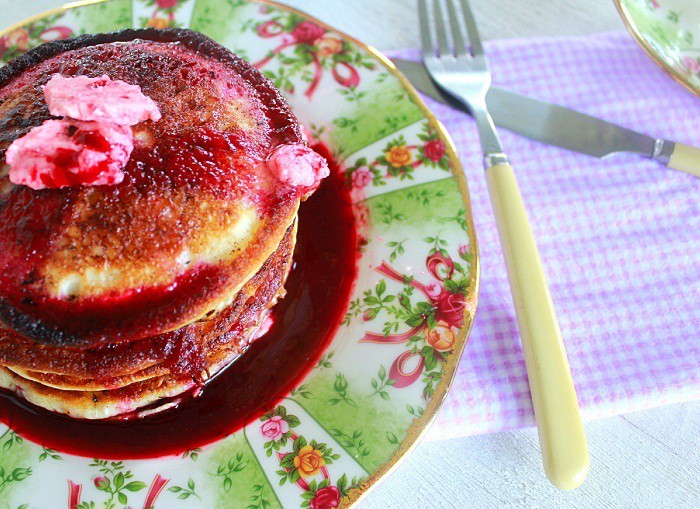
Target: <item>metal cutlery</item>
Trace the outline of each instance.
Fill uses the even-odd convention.
[[[700,177],[700,149],[671,141],[646,135],[555,104],[545,102],[500,88],[491,86],[486,97],[487,107],[496,125],[531,139],[598,158],[604,158],[619,153],[636,153],[656,160],[671,168]],[[468,112],[466,107],[443,92],[433,83],[424,66],[420,63],[394,58],[393,63],[420,92],[442,103],[453,106]]]
[[[513,170],[502,148],[486,105],[486,96],[491,80],[487,62],[474,19],[467,1],[446,0],[448,24],[446,23],[441,0],[418,0],[423,57],[426,68],[437,86],[469,108],[476,121],[484,155],[484,163],[489,190],[505,260],[520,333],[538,430],[545,472],[552,483],[560,489],[576,489],[585,479],[589,466],[588,450],[572,378],[556,315],[537,249]],[[470,49],[466,43],[463,27],[470,41]]]

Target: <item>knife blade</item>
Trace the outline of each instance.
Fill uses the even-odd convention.
[[[486,102],[495,124],[534,140],[591,156],[602,158],[618,153],[636,153],[659,161],[676,169],[700,176],[700,149],[649,136],[558,105],[545,102],[500,88],[491,86]],[[469,112],[466,107],[443,92],[434,84],[422,64],[401,59],[394,59],[393,63],[419,91],[440,102]],[[682,164],[673,165],[674,155],[683,157]],[[681,147],[683,153],[676,154]]]

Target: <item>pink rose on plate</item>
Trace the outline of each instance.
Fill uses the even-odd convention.
[[[329,486],[317,490],[313,499],[311,500],[309,505],[310,509],[329,509],[338,507],[340,502],[341,495],[337,487],[333,486]]]
[[[465,244],[465,245],[460,246],[458,251],[459,253],[460,258],[464,259],[462,260],[467,260],[469,255],[471,254],[471,250],[469,245]]]
[[[367,166],[361,166],[353,172],[351,177],[352,181],[353,187],[359,188],[363,188],[372,182],[373,176],[370,170]]]
[[[171,9],[175,7],[176,7],[179,2],[179,0],[156,0],[156,4],[158,8],[163,9]]]
[[[278,440],[290,429],[288,424],[280,415],[275,415],[261,425],[261,431],[262,435],[270,440]]]
[[[445,154],[446,148],[444,142],[441,140],[427,140],[424,145],[423,150],[425,157],[434,162],[437,162],[441,160]]]
[[[292,35],[297,43],[313,45],[312,44],[326,33],[326,30],[319,26],[309,21],[304,21],[299,23],[292,32]]]
[[[437,321],[443,321],[450,327],[455,327],[459,328],[462,324],[465,307],[465,297],[459,294],[454,294],[446,290],[442,292],[435,301],[435,317]]]
[[[685,66],[691,74],[700,74],[700,59],[691,57],[689,56],[685,56],[682,61]]]
[[[93,481],[96,488],[102,490],[103,490],[109,485],[109,481],[103,476],[97,476],[99,477],[95,477]]]

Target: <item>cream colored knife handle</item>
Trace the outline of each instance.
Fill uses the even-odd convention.
[[[589,458],[586,441],[568,361],[550,294],[523,202],[512,167],[508,164],[496,164],[486,170],[488,185],[508,274],[517,316],[541,447],[545,472],[554,486],[566,490],[580,486],[585,479],[589,468]]]
[[[673,151],[670,156],[667,166],[673,169],[681,171],[700,177],[700,149],[676,142]]]

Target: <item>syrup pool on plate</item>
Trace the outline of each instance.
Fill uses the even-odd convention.
[[[22,436],[49,448],[82,456],[115,459],[146,458],[177,454],[224,438],[266,412],[298,385],[315,364],[329,343],[343,318],[356,274],[356,231],[349,197],[335,165],[329,161],[333,173],[309,199],[301,205],[293,268],[285,285],[288,294],[273,309],[273,326],[267,334],[255,343],[231,366],[208,383],[198,397],[189,396],[175,408],[138,419],[95,421],[73,419],[35,407],[8,391],[0,391],[0,420]],[[324,156],[329,157],[327,147],[315,147]]]

